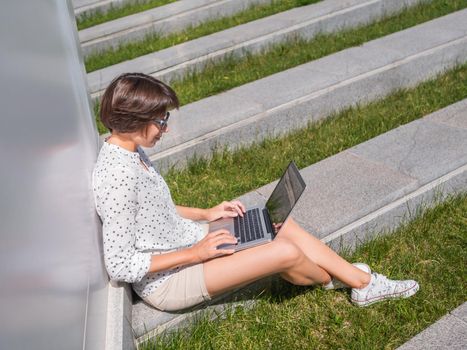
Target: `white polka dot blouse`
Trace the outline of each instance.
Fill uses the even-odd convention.
[[[100,217],[103,225],[103,244],[105,265],[111,280],[132,283],[134,291],[142,297],[147,297],[152,293],[179,268],[155,273],[149,273],[152,255],[161,253],[193,245],[203,236],[202,226],[195,222],[182,218],[177,212],[168,187],[161,175],[155,170],[144,151],[139,146],[137,152],[132,152],[116,145],[104,142],[99,154],[93,173],[93,188],[97,213]],[[146,163],[147,168],[141,162]]]

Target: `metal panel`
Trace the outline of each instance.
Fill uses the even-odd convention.
[[[91,174],[99,146],[98,136],[92,115],[86,84],[84,67],[78,45],[76,28],[71,3],[60,0],[2,1],[0,15],[0,151],[2,163],[0,174],[0,315],[0,349],[100,349],[104,348],[107,280],[102,260],[99,225],[94,209],[91,184]]]

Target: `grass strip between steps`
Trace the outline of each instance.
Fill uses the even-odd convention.
[[[137,13],[168,4],[178,0],[138,0],[136,1],[119,6],[112,6],[109,10],[105,11],[97,10],[90,14],[86,14],[78,15],[76,19],[78,30],[84,29],[100,24]]]
[[[246,9],[231,16],[227,16],[205,22],[196,26],[191,26],[180,32],[162,36],[155,34],[148,35],[144,39],[130,43],[121,44],[118,48],[105,50],[94,54],[90,54],[85,60],[86,70],[90,72],[121,62],[147,54],[191,40],[217,32],[281,12],[297,7],[307,5],[321,0],[272,0],[271,3],[263,4],[253,4]]]
[[[209,207],[223,200],[234,198],[278,179],[290,160],[295,160],[299,168],[303,168],[377,136],[397,127],[422,117],[467,97],[467,63],[409,90],[399,90],[381,100],[365,105],[349,108],[327,119],[281,137],[267,139],[251,146],[234,151],[216,151],[211,160],[197,159],[189,161],[187,168],[183,170],[170,170],[165,176],[175,202],[181,205],[201,207]],[[164,136],[170,137],[170,132]]]
[[[436,0],[429,3],[419,5],[405,10],[400,13],[361,27],[333,34],[320,35],[311,40],[304,40],[298,39],[274,46],[261,54],[255,55],[250,54],[242,58],[229,57],[218,63],[208,64],[202,71],[189,73],[183,80],[174,81],[171,85],[177,92],[182,105],[190,103],[264,77],[268,76],[345,49],[360,45],[364,43],[416,25],[467,7],[467,0]],[[101,134],[109,131],[97,120],[98,129]],[[98,109],[96,105],[96,116]]]
[[[162,349],[347,349],[395,349],[465,301],[467,296],[465,288],[467,272],[467,195],[462,195],[451,198],[434,208],[428,210],[390,235],[381,236],[363,245],[353,255],[346,255],[351,262],[360,261],[368,263],[374,270],[394,279],[414,278],[422,286],[416,295],[408,299],[387,301],[364,308],[355,307],[349,301],[348,291],[343,290],[325,291],[318,287],[296,287],[279,281],[257,298],[258,302],[252,309],[237,308],[222,315],[222,319],[210,321],[206,315],[187,330],[163,335],[139,347],[143,350]]]

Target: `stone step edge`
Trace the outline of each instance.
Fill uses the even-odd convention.
[[[338,252],[344,249],[354,249],[361,243],[368,239],[376,236],[381,233],[386,233],[413,219],[413,213],[420,215],[425,210],[441,202],[449,196],[460,193],[467,192],[467,163],[437,178],[407,194],[389,203],[329,234],[320,239]],[[184,314],[180,317],[156,328],[138,338],[141,341],[145,341],[172,327],[187,326],[181,322],[186,320],[190,321],[204,310],[198,310],[196,315],[188,314]],[[261,197],[264,201],[267,199],[264,195],[260,193],[260,189],[270,185],[269,184],[238,197],[239,200],[252,195]],[[221,310],[227,310],[229,305],[224,303]],[[439,113],[448,108],[449,106],[430,114]],[[387,217],[391,217],[391,224],[389,227]],[[345,244],[350,240],[354,243],[351,245]],[[254,301],[248,305],[250,307],[254,305]],[[314,167],[316,163],[306,168]],[[235,306],[242,305],[237,303]]]
[[[409,64],[415,64],[416,59],[424,60],[431,54],[443,54],[443,49],[458,45],[465,48],[467,43],[467,37],[463,37],[412,55],[371,71],[362,73],[333,85],[324,87],[305,96],[295,99],[227,125],[161,151],[148,154],[151,161],[163,172],[173,166],[181,168],[194,156],[209,157],[209,154],[193,151],[194,146],[199,146],[200,150],[206,144],[210,150],[229,145],[222,142],[222,137],[260,122],[264,123],[269,116],[279,113],[285,114],[288,109],[292,109],[301,104],[308,103],[314,99],[345,88],[352,90],[352,86],[361,83],[366,80],[375,79],[391,72],[398,68],[402,69]],[[441,67],[432,67],[432,71],[423,76],[417,76],[415,81],[411,81],[409,86],[387,87],[384,95],[379,95],[375,98],[369,93],[362,93],[346,105],[340,105],[337,110],[333,108],[320,114],[303,118],[313,117],[313,120],[303,120],[301,127],[305,127],[309,121],[315,122],[326,118],[341,109],[352,106],[360,102],[370,102],[388,95],[398,88],[405,88],[425,81],[457,65],[467,61],[466,55],[463,61],[456,59]],[[257,137],[253,140],[244,140],[234,147],[247,146],[268,136],[267,130],[262,133],[257,133]],[[176,163],[168,163],[169,157],[180,156]],[[181,154],[188,151],[184,159]],[[282,132],[288,132],[293,130],[287,129]]]
[[[106,85],[116,76],[127,71],[142,71],[166,82],[181,78],[190,71],[203,69],[207,63],[218,61],[231,54],[241,57],[248,53],[258,53],[273,44],[277,44],[285,41],[292,37],[299,36],[308,40],[312,39],[318,32],[329,33],[346,30],[397,12],[428,0],[400,0],[396,1],[380,0],[375,0],[350,3],[345,7],[337,1],[332,8],[334,1],[327,2],[326,0],[297,9],[292,9],[215,33],[184,43],[107,67],[87,74],[93,100],[100,98]],[[271,29],[269,32],[253,38],[249,38],[239,43],[232,44],[234,38],[238,38],[238,31],[242,29],[249,33],[256,32],[251,29],[257,26],[263,26],[268,23],[279,23],[289,16],[293,16],[295,12],[310,10],[310,17],[299,23]],[[191,52],[190,47],[199,48],[220,37],[225,43],[222,47],[205,54],[201,49],[199,53],[194,52],[182,62],[172,59],[159,68],[154,66],[150,69],[145,67],[141,68],[141,60],[165,61],[158,56],[174,57],[179,52]],[[385,8],[391,4],[390,9]],[[320,15],[314,16],[315,12]]]
[[[323,238],[322,241],[335,249],[339,249],[344,236],[354,235],[355,237],[364,238],[358,236],[365,236],[368,232],[368,227],[374,224],[377,219],[386,216],[391,216],[391,213],[398,212],[405,207],[405,216],[396,215],[393,219],[397,217],[398,223],[396,227],[413,219],[427,209],[439,204],[449,196],[467,192],[467,164],[466,164],[422,186],[410,193],[386,205],[339,229]],[[388,230],[384,227],[380,231]],[[463,182],[465,186],[459,186]],[[416,213],[415,217],[412,213]],[[463,178],[463,181],[458,180]]]
[[[396,349],[397,350],[414,350],[437,349],[464,349],[467,342],[467,302],[465,302],[445,315],[434,323],[429,326],[411,339]]]
[[[131,350],[135,349],[134,344],[134,337],[131,325],[132,302],[131,297],[131,287],[129,284],[113,282],[109,281],[107,288],[107,298],[106,327],[105,350]]]
[[[212,305],[208,306],[204,309],[193,311],[185,315],[181,314],[178,317],[135,339],[136,349],[144,343],[158,336],[167,331],[173,331],[176,329],[180,329],[188,327],[194,322],[201,317],[206,317],[207,314],[210,319],[214,320],[218,317],[222,317],[222,315],[238,307],[240,307],[248,309],[253,307],[256,301],[252,300],[247,302],[235,302],[228,304]]]
[[[135,0],[95,0],[97,1],[85,2],[81,4],[76,1],[72,1],[75,15],[78,18],[82,16],[88,16],[96,12],[106,13],[110,8],[114,8],[122,6],[129,3],[135,2]]]
[[[167,34],[180,31],[201,22],[208,21],[213,19],[232,15],[243,10],[252,5],[270,2],[272,0],[198,0],[194,2],[176,2],[161,6],[100,24],[92,27],[81,30],[78,33],[84,57],[96,52],[113,47],[114,48],[126,42],[133,40],[141,40],[147,35],[153,33],[160,32]]]
[[[239,307],[248,309],[253,307],[256,303],[255,298],[259,295],[275,281],[279,278],[275,276],[269,276],[259,281],[253,282],[243,288],[238,288],[223,295],[212,299],[206,306],[202,304],[195,307],[191,310],[185,313],[181,313],[174,318],[162,324],[142,335],[135,337],[134,341],[137,347],[143,343],[163,333],[168,331],[172,332],[178,329],[188,327],[195,321],[201,317],[207,317],[211,320],[214,320]],[[245,300],[238,300],[240,299],[247,299]]]

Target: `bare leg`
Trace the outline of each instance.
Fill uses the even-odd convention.
[[[370,275],[355,267],[340,256],[325,244],[311,234],[307,232],[296,223],[293,219],[289,218],[284,225],[277,237],[282,237],[292,242],[301,249],[308,258],[323,269],[328,273],[353,288],[362,288],[368,284],[370,280]]]
[[[273,274],[280,273],[290,282],[299,285],[309,285],[326,282],[330,280],[330,276],[306,256],[301,249],[287,239],[277,237],[273,242],[246,250],[238,252],[232,255],[216,258],[204,263],[204,267],[205,281],[209,295],[216,295]]]
[[[362,271],[346,261],[321,241],[304,230],[293,220],[289,219],[284,226],[274,241],[268,244],[238,252],[232,255],[213,259],[204,263],[205,282],[210,295],[216,295],[273,274],[279,273],[283,278],[294,284],[301,285],[323,284],[330,281],[332,275],[353,288],[362,288],[370,282],[370,275]]]

